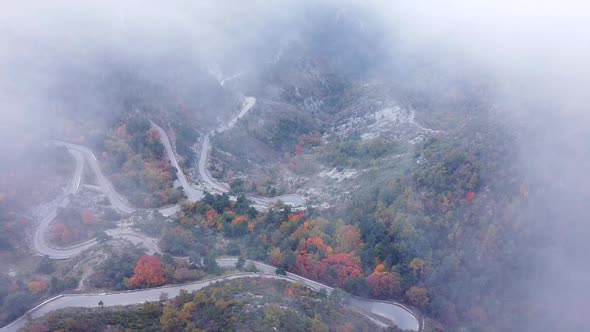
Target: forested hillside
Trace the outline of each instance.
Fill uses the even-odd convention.
[[[56,312],[29,325],[24,331],[103,331],[107,329],[126,329],[146,331],[274,331],[278,330],[295,331],[377,331],[382,330],[367,318],[339,303],[337,299],[328,299],[325,294],[316,293],[298,284],[266,279],[248,279],[217,283],[202,290],[192,293],[182,291],[179,297],[168,299],[164,292],[160,302],[143,304],[138,306],[89,309],[69,309]]]
[[[192,282],[224,274],[223,256],[237,257],[239,271],[254,270],[243,266],[248,258],[272,265],[278,274],[293,273],[360,297],[398,302],[415,313],[425,332],[586,331],[590,320],[585,318],[590,268],[587,263],[588,239],[590,140],[587,92],[590,83],[587,9],[575,3],[483,4],[470,1],[439,2],[310,0],[237,2],[177,1],[147,5],[139,2],[58,0],[47,4],[0,3],[0,156],[0,316],[0,326],[16,319],[32,307],[60,293],[101,294]],[[200,292],[133,307],[84,309],[54,313],[30,326],[29,331],[74,330],[287,330],[342,331],[373,330],[377,327],[342,306],[339,301],[292,284],[251,280],[214,285]]]
[[[516,326],[517,317],[525,314],[517,300],[528,297],[521,289],[505,287],[521,282],[530,272],[530,249],[522,246],[535,236],[525,231],[530,221],[522,215],[528,203],[528,185],[519,164],[517,124],[509,122],[490,99],[494,92],[486,78],[469,66],[460,74],[448,70],[456,64],[438,60],[424,61],[403,56],[377,64],[365,62],[365,54],[346,53],[341,58],[333,53],[354,48],[347,36],[338,36],[318,47],[296,48],[319,38],[310,31],[292,44],[294,51],[284,55],[278,63],[269,65],[261,76],[258,108],[233,131],[217,138],[216,145],[222,152],[215,155],[223,164],[224,172],[219,174],[231,182],[235,193],[247,191],[263,194],[296,190],[309,195],[311,203],[322,208],[301,214],[272,212],[253,218],[229,205],[225,209],[201,203],[192,208],[185,206],[181,219],[185,223],[201,223],[230,237],[245,236],[244,248],[248,258],[263,259],[281,268],[361,295],[403,301],[423,310],[449,328],[466,326],[474,330],[503,330]],[[354,21],[326,19],[322,26],[357,33],[372,46],[371,55],[378,56],[380,43],[369,38],[371,26],[361,29]],[[355,64],[352,68],[341,65],[352,59]]]

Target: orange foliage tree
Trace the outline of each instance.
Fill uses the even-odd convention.
[[[245,221],[247,221],[247,218],[244,216],[238,216],[234,218],[231,223],[233,225],[237,225]]]
[[[311,237],[306,240],[305,244],[306,248],[305,248],[308,252],[317,253],[323,257],[327,255],[329,255],[333,253],[333,249],[329,246],[325,244],[322,238],[318,237]]]
[[[47,289],[49,285],[47,281],[43,280],[37,280],[35,281],[31,281],[28,286],[30,291],[33,295],[38,295],[42,293]]]
[[[288,218],[289,221],[298,221],[302,218],[303,218],[305,214],[304,212],[300,212],[298,213],[290,214]]]
[[[411,304],[423,309],[429,304],[429,299],[426,288],[418,287],[413,286],[406,292],[406,296],[408,300]]]
[[[139,287],[150,286],[150,287],[162,285],[166,280],[164,276],[164,270],[161,263],[160,258],[156,256],[149,256],[143,255],[138,261],[134,269],[134,275],[130,279],[130,284],[134,287]]]
[[[206,218],[206,225],[209,227],[213,227],[216,225],[216,221],[218,214],[215,209],[211,208],[206,212],[205,216]]]
[[[385,272],[386,268],[384,263],[381,263],[377,265],[374,270],[374,273],[381,273]]]

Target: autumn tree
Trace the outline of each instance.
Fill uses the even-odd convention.
[[[341,326],[337,326],[335,329],[335,332],[353,332],[354,330],[354,326],[350,322],[346,324]]]
[[[162,285],[166,280],[164,276],[164,270],[159,257],[155,256],[149,256],[143,255],[138,261],[134,269],[134,275],[130,279],[130,284],[134,287],[143,287],[147,286],[150,287]]]
[[[429,298],[427,292],[425,288],[413,286],[407,291],[406,292],[406,296],[408,300],[411,304],[423,309],[429,304]]]
[[[336,235],[336,251],[344,253],[357,252],[361,250],[364,246],[364,243],[362,241],[360,232],[358,228],[352,225],[344,225],[337,230]]]
[[[401,292],[401,288],[400,277],[396,273],[384,272],[378,272],[376,271],[367,277],[367,281],[369,285],[371,294],[374,297],[383,299],[388,298],[399,296]]]
[[[92,211],[88,210],[84,210],[82,213],[82,220],[85,225],[92,225],[96,224],[97,220],[95,215]]]
[[[272,265],[277,266],[278,266],[281,258],[281,251],[279,247],[275,247],[271,249],[269,255],[271,259]]]
[[[312,237],[307,239],[305,243],[306,247],[305,249],[309,252],[313,253],[317,253],[322,258],[327,256],[333,253],[333,249],[329,246],[325,244],[322,238],[315,236],[317,237]]]
[[[28,286],[30,291],[33,295],[38,295],[42,293],[48,288],[49,284],[47,281],[43,280],[37,280],[35,281],[31,281]]]
[[[363,273],[360,260],[358,257],[352,254],[348,254],[340,253],[341,254],[332,255],[326,258],[314,266],[315,273],[319,278],[319,280],[331,285],[335,285],[343,288],[347,281],[354,278],[362,276]]]
[[[77,228],[72,231],[63,223],[53,224],[51,237],[52,241],[61,242],[59,243],[67,244],[77,239],[79,234]]]
[[[377,265],[374,270],[374,273],[381,273],[386,272],[386,267],[384,263],[381,263]]]
[[[178,313],[174,308],[170,307],[164,307],[163,313],[160,318],[160,322],[161,326],[164,331],[177,331],[183,328],[184,322],[178,317]]]
[[[124,124],[120,126],[116,129],[116,136],[121,139],[123,139],[127,138],[127,126],[128,125]]]
[[[432,270],[429,263],[419,258],[415,258],[410,261],[410,262],[409,266],[415,276],[421,279],[423,279],[427,278],[430,274]]]
[[[311,326],[310,331],[315,332],[328,332],[329,330],[328,326],[324,323],[319,315],[315,315],[313,319],[311,321]]]

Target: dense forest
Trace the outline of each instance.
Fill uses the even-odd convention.
[[[193,228],[197,225],[217,231],[229,239],[235,239],[226,249],[228,254],[242,254],[248,258],[267,261],[277,267],[279,271],[289,271],[333,286],[342,288],[356,295],[380,298],[391,298],[406,299],[413,305],[424,308],[429,302],[427,292],[419,283],[428,269],[428,264],[417,257],[412,261],[414,283],[402,284],[402,278],[391,263],[382,260],[376,255],[363,262],[362,257],[365,244],[359,227],[334,221],[332,222],[320,217],[314,218],[304,212],[291,212],[288,207],[272,209],[267,213],[258,213],[250,207],[244,198],[238,198],[238,202],[230,202],[227,195],[207,195],[203,201],[193,204],[184,204],[180,219],[181,227]]]
[[[521,231],[525,221],[520,213],[527,204],[528,190],[525,179],[510,161],[517,157],[508,130],[503,124],[485,117],[485,113],[479,115],[467,126],[447,135],[429,139],[410,150],[418,164],[399,175],[399,171],[376,173],[345,207],[330,215],[311,209],[305,212],[291,212],[288,207],[272,210],[268,213],[253,213],[243,196],[233,203],[225,196],[207,196],[202,202],[184,205],[179,222],[182,227],[205,227],[218,232],[240,244],[241,251],[234,250],[233,254],[241,253],[249,258],[267,261],[279,268],[340,288],[357,295],[402,301],[421,309],[451,328],[462,325],[481,331],[512,326],[517,315],[522,314],[513,302],[512,316],[497,317],[497,313],[506,311],[506,304],[498,301],[500,295],[514,298],[527,295],[518,290],[504,288],[506,279],[518,280],[528,274],[527,251],[519,247],[519,241],[531,236]],[[376,141],[363,143],[341,143],[342,148],[330,151],[348,151],[339,159],[354,162],[399,152],[396,146]],[[521,249],[522,255],[514,258],[510,253]]]
[[[422,162],[400,178],[376,181],[374,185],[363,189],[345,210],[344,219],[359,227],[365,246],[360,254],[365,268],[374,266],[374,261],[381,261],[394,268],[400,274],[402,287],[425,287],[430,300],[421,307],[450,328],[460,325],[483,331],[513,327],[519,313],[516,302],[510,311],[515,316],[497,316],[497,312],[504,312],[506,303],[498,302],[500,298],[524,296],[518,289],[506,289],[506,280],[517,280],[526,276],[528,272],[527,251],[519,247],[519,240],[525,239],[526,234],[522,232],[521,210],[527,202],[527,188],[522,176],[515,170],[499,165],[509,165],[508,160],[514,156],[509,137],[498,135],[499,127],[480,128],[479,137],[466,134],[464,140],[432,139],[415,151]],[[518,249],[521,253],[517,258],[512,254]]]

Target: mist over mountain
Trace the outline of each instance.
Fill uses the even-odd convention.
[[[133,268],[143,255],[161,257],[166,283],[192,282],[220,272],[212,267],[215,257],[226,255],[266,262],[283,272],[293,273],[362,297],[401,302],[425,317],[424,331],[584,331],[590,324],[584,316],[590,267],[586,262],[590,178],[584,173],[590,166],[590,116],[587,109],[590,5],[575,1],[503,1],[492,3],[416,1],[181,1],[153,4],[136,1],[77,2],[62,0],[45,3],[30,1],[0,4],[0,154],[0,224],[6,232],[0,238],[0,261],[8,267],[0,278],[0,319],[5,326],[37,303],[58,293],[146,288],[157,284],[132,285]],[[53,273],[31,267],[40,263],[33,235],[55,204],[56,215],[44,238],[61,249],[105,236],[98,248],[57,262]],[[157,250],[115,255],[107,237],[125,228],[152,238]],[[54,140],[90,149],[97,166],[70,146],[52,146]],[[130,214],[117,207],[105,182],[134,210]],[[284,198],[304,197],[305,206],[272,205]],[[75,193],[67,191],[81,159],[85,159]],[[55,282],[65,275],[76,275],[68,285]],[[54,200],[63,196],[72,202],[58,208]],[[306,315],[301,324],[317,323],[317,317]],[[200,194],[199,201],[190,201],[191,189]],[[38,292],[38,282],[51,284]],[[120,271],[109,271],[109,265],[122,267]],[[194,257],[179,264],[178,257]],[[170,315],[181,313],[179,305]]]

